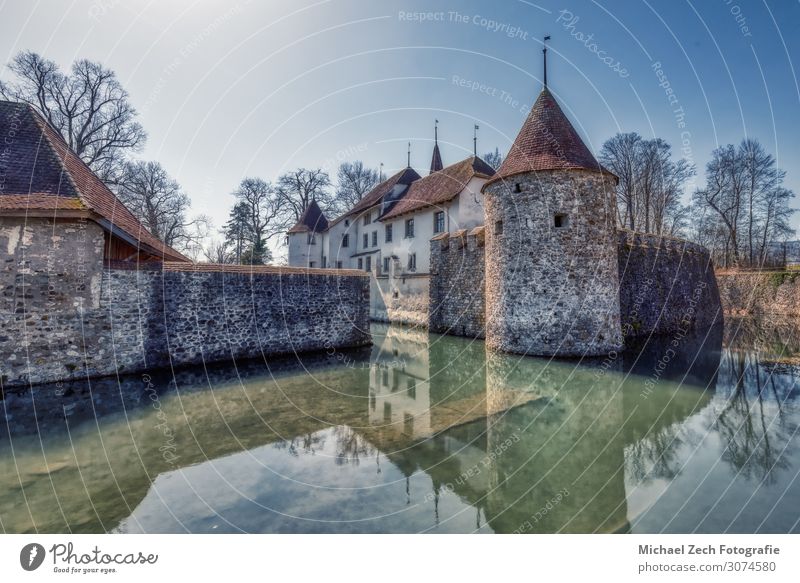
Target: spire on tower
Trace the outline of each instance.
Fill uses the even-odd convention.
[[[550,35],[545,35],[543,41],[543,55],[544,69],[543,80],[544,88],[547,88],[547,47],[546,42],[550,40]]]
[[[475,124],[474,127],[473,146],[474,152],[474,156],[477,157],[477,132],[479,129],[479,125]]]
[[[411,147],[411,143],[409,140],[408,145],[407,162],[407,166],[408,168],[412,167],[410,165]]]
[[[435,122],[435,141],[430,169],[431,174],[438,171],[443,169],[443,165],[441,156],[440,151],[438,145],[438,118]]]

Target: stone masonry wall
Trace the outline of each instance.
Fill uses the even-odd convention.
[[[486,339],[489,349],[522,354],[572,356],[599,355],[622,347],[615,224],[614,180],[605,174],[580,170],[528,172],[489,183],[483,188],[486,219]]]
[[[103,231],[91,221],[54,223],[46,220],[1,219],[0,224],[0,246],[8,252],[0,278],[3,304],[0,308],[0,378],[4,387],[133,372],[160,366],[181,366],[232,359],[261,358],[306,351],[328,350],[369,344],[369,278],[361,272],[286,268],[263,268],[252,274],[247,270],[224,272],[190,264],[134,270],[103,269]]]
[[[618,234],[619,253],[620,302],[623,334],[627,337],[638,337],[654,334],[665,334],[693,328],[703,329],[722,321],[722,310],[712,261],[707,250],[700,246],[683,240],[620,230]]]
[[[484,227],[477,227],[469,231],[462,230],[451,233],[444,233],[433,238],[431,242],[431,269],[429,327],[430,332],[443,333],[476,338],[483,338],[485,334],[484,251]]]
[[[621,230],[617,232],[620,291],[619,295],[622,333],[629,340],[652,334],[659,335],[703,329],[722,321],[720,296],[708,250],[689,242]],[[462,245],[463,238],[458,234],[438,236],[431,241],[431,288],[430,331],[481,338],[485,336],[484,271],[484,248],[479,237],[466,237],[467,245]],[[721,286],[729,296],[733,296],[732,287],[723,278]],[[786,291],[784,295],[789,298],[792,292]]]

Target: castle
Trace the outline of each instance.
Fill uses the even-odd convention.
[[[444,168],[436,140],[429,174],[422,179],[410,166],[379,184],[349,211],[330,223],[314,202],[288,234],[289,265],[356,268],[371,274],[371,318],[425,326],[433,331],[485,338],[488,348],[518,354],[569,356],[603,355],[623,349],[624,339],[709,325],[722,319],[712,262],[706,250],[687,241],[619,230],[616,224],[616,176],[601,166],[586,146],[545,84],[503,163],[496,172],[476,155]]]

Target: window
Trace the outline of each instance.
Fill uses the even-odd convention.
[[[342,269],[343,265],[343,262],[341,261],[337,261],[336,264],[336,268],[338,269]]]
[[[308,234],[307,241],[308,245],[315,245],[315,236],[313,232],[311,232]]]
[[[342,247],[345,248],[349,247],[349,234],[344,234],[342,238]]]
[[[368,246],[369,241],[369,237],[367,233],[364,233],[363,236],[363,247],[365,250]]]
[[[412,398],[412,399],[416,399],[416,380],[412,377],[408,377],[406,383],[408,396]]]
[[[383,273],[388,275],[390,271],[390,258],[386,257],[388,258],[383,258],[383,264],[382,269]]]
[[[415,271],[416,269],[416,255],[415,253],[411,253],[408,257],[408,270],[411,271]]]
[[[445,220],[444,211],[439,211],[434,214],[434,233],[442,233],[445,229]]]
[[[309,263],[309,268],[314,268],[315,266],[315,262],[311,261]]]
[[[554,214],[554,227],[558,229],[568,227],[569,222],[567,214]]]
[[[407,219],[405,222],[405,237],[408,238],[413,238],[414,236],[414,220],[412,217],[411,219]]]
[[[503,232],[503,222],[501,221],[496,221],[495,224],[495,234],[500,236]]]
[[[358,258],[358,269],[363,269],[363,262],[362,258]]]
[[[345,219],[345,227],[347,227],[351,224],[350,223],[349,219]]]
[[[323,255],[322,258],[322,268],[327,268],[327,257]]]
[[[363,217],[363,224],[366,225],[370,224],[371,222],[371,213],[367,212]]]
[[[365,271],[370,272],[372,268],[372,257],[369,256],[365,258]]]
[[[514,190],[515,193],[520,193],[521,191],[521,186],[519,183],[515,183]]]
[[[377,231],[373,231],[372,234],[372,246],[375,247],[378,245],[378,233]]]
[[[393,230],[393,224],[389,224],[385,226],[385,242],[392,242]]]

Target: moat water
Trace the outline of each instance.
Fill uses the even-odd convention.
[[[800,398],[800,324],[729,319],[724,326],[692,335],[654,339],[635,350],[590,361],[563,361],[487,354],[482,342],[375,324],[373,348],[260,363],[235,363],[172,373],[167,371],[3,394],[0,421],[0,530],[7,532],[648,532],[800,532]]]

